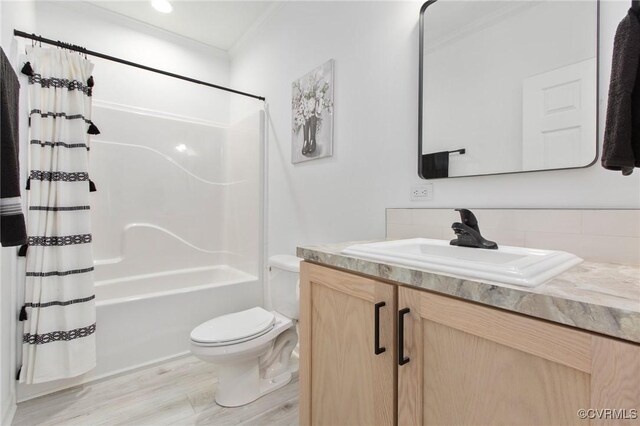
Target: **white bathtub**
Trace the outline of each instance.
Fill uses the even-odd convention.
[[[193,268],[150,274],[140,275],[124,278],[99,281],[95,283],[96,306],[121,303],[145,299],[192,292],[242,283],[255,281],[256,277],[226,265],[218,265],[214,266]]]
[[[97,327],[96,331],[97,349],[97,369],[78,378],[33,385],[18,385],[18,401],[30,399],[37,396],[138,368],[188,353],[190,332],[197,325],[216,316],[262,305],[262,286],[256,277],[225,265],[185,269],[96,282]]]

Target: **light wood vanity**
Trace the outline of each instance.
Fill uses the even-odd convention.
[[[306,261],[301,264],[300,299],[300,424],[305,425],[475,425],[640,424],[640,395],[640,348],[639,344],[434,292],[379,278]],[[580,410],[601,409],[626,410],[622,413],[585,412],[586,419],[579,418]],[[626,415],[626,420],[611,417]]]

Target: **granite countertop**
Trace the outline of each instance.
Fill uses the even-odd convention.
[[[499,308],[635,342],[640,344],[640,267],[614,264],[583,262],[538,287],[530,288],[468,280],[393,264],[367,260],[340,254],[342,250],[356,242],[297,248],[298,256],[308,261],[395,282],[401,285],[424,289]]]

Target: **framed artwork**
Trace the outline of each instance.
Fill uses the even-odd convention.
[[[333,98],[334,76],[334,60],[330,60],[293,82],[292,87],[292,164],[332,156],[333,146],[333,115],[334,105]]]

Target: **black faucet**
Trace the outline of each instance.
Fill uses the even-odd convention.
[[[458,222],[454,222],[451,226],[457,237],[456,239],[450,241],[450,245],[478,248],[491,249],[498,249],[498,246],[495,242],[486,240],[480,233],[477,219],[471,211],[467,209],[454,209],[460,213],[462,223]]]

